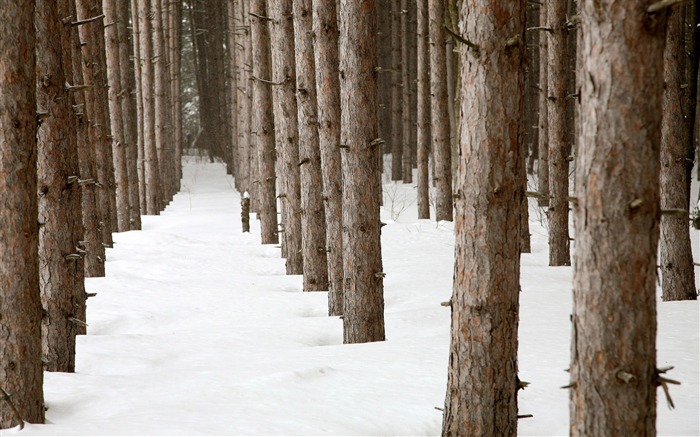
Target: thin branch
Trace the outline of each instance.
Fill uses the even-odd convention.
[[[446,25],[444,25],[445,30],[454,37],[460,42],[466,45],[474,50],[478,52],[481,48],[476,44],[466,39],[451,29]]]
[[[665,8],[672,6],[676,4],[682,3],[689,0],[662,0],[652,4],[647,8],[647,12],[650,13],[654,13],[659,11]]]
[[[101,19],[105,17],[105,16],[106,15],[102,14],[97,16],[83,20],[75,21],[76,22],[71,22],[71,26],[78,26],[90,23]]]
[[[269,21],[273,21],[273,19],[269,17],[263,16],[250,12],[249,11],[249,15],[260,19]]]
[[[261,81],[259,82],[267,83],[273,85],[282,85],[286,82],[285,81],[279,82],[275,82],[268,80],[259,78],[253,75],[251,75],[251,79],[254,80]]]

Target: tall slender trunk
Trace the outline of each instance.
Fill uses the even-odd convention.
[[[585,0],[581,7],[584,67],[582,72],[581,109],[582,128],[576,160],[576,177],[574,282],[571,356],[570,435],[604,435],[645,436],[655,435],[657,377],[656,368],[656,258],[659,228],[659,149],[663,85],[662,80],[665,12],[651,16],[647,13],[647,2],[631,2],[624,0]],[[633,61],[637,67],[632,75],[624,66]]]
[[[252,90],[250,77],[252,69],[250,51],[250,24],[247,12],[249,0],[240,0],[238,10],[239,23],[240,27],[237,31],[240,42],[237,46],[239,53],[237,59],[239,68],[238,91],[238,131],[239,155],[240,161],[238,166],[241,192],[248,192],[252,194],[253,189],[251,181],[255,174],[252,162],[254,152],[251,146],[250,126],[251,120],[251,100]]]
[[[0,2],[0,90],[0,201],[0,297],[0,364],[0,430],[18,426],[22,419],[32,423],[44,423],[41,329],[41,306],[39,288],[38,230],[37,223],[38,211],[35,133],[37,125],[36,118],[35,62],[34,2],[18,2],[9,0]],[[16,414],[10,405],[17,409]]]
[[[339,43],[340,81],[340,101],[345,103],[341,110],[342,174],[343,200],[342,206],[343,216],[344,309],[343,314],[344,343],[354,343],[385,340],[382,260],[381,255],[380,222],[377,179],[380,173],[377,149],[382,144],[378,137],[376,51],[376,3],[372,0],[368,0],[361,3],[354,0],[341,0],[339,13],[340,31]]]
[[[321,160],[319,144],[316,85],[314,52],[312,36],[312,0],[294,0],[293,4],[295,53],[296,61],[296,77],[299,138],[299,157],[301,201],[302,249],[304,271],[303,280],[303,290],[308,291],[328,290],[328,267],[326,251],[326,240],[325,217],[322,184]]]
[[[145,135],[146,134],[144,122],[146,115],[146,106],[144,105],[143,86],[143,78],[141,48],[142,33],[140,28],[141,22],[138,12],[139,8],[140,0],[131,0],[130,5],[133,52],[134,56],[135,92],[136,113],[137,121],[136,144],[137,170],[139,197],[139,206],[140,214],[147,214],[147,198],[145,168],[145,146],[146,142]]]
[[[238,53],[236,33],[237,17],[236,11],[237,5],[235,1],[228,1],[227,6],[226,34],[227,58],[228,65],[227,72],[227,84],[228,110],[227,114],[229,118],[230,132],[230,155],[232,167],[234,167],[235,186],[240,192],[241,184],[240,158],[241,148],[239,143],[238,126],[238,117],[239,113],[238,108]]]
[[[525,0],[464,0],[461,9],[461,20],[464,24],[463,36],[478,47],[478,52],[473,48],[465,48],[461,60],[462,90],[462,115],[460,134],[461,153],[457,190],[457,206],[454,289],[451,301],[452,309],[451,340],[447,390],[442,435],[485,435],[514,436],[517,432],[517,343],[519,303],[520,249],[519,236],[523,193],[522,176],[525,170],[523,155],[524,119],[512,114],[522,114],[524,101],[525,23]],[[515,35],[522,39],[514,45],[507,44]]]
[[[401,73],[401,105],[403,109],[401,123],[402,121],[402,128],[403,148],[401,156],[402,179],[404,183],[412,183],[412,158],[411,139],[416,132],[411,125],[411,95],[410,72],[411,68],[410,63],[410,41],[412,37],[412,32],[410,31],[409,8],[409,0],[401,0],[401,14],[400,18],[401,30],[401,62],[403,66]]]
[[[119,95],[124,128],[124,145],[126,151],[129,215],[129,230],[141,230],[139,181],[137,167],[137,158],[138,154],[137,143],[138,127],[136,102],[134,98],[135,91],[132,85],[133,75],[131,68],[132,63],[130,53],[128,23],[129,25],[129,10],[127,1],[116,2],[116,24],[119,36],[119,55],[121,96]],[[139,63],[135,60],[134,67]]]
[[[253,99],[257,103],[253,106],[251,136],[257,156],[257,180],[250,181],[253,185],[257,182],[258,203],[261,226],[261,238],[263,244],[278,244],[277,212],[275,184],[275,162],[276,158],[272,96],[271,84],[262,81],[271,78],[270,37],[266,18],[259,18],[267,16],[267,0],[250,0],[252,61],[253,71]]]
[[[117,225],[116,214],[116,197],[112,149],[112,141],[111,126],[108,107],[106,64],[104,45],[104,25],[101,19],[79,26],[80,39],[83,44],[82,50],[83,62],[83,77],[85,84],[91,87],[86,91],[87,109],[89,120],[89,128],[92,132],[91,138],[96,149],[96,165],[99,191],[98,196],[100,219],[100,229],[102,233],[102,242],[109,247],[113,246],[112,232],[116,230]],[[102,15],[101,0],[76,0],[77,19],[82,20]]]
[[[79,168],[76,140],[76,122],[72,110],[62,62],[61,39],[55,36],[61,32],[57,2],[37,2],[34,23],[36,31],[36,112],[43,115],[37,134],[37,158],[39,205],[39,248],[40,284],[44,314],[42,321],[43,358],[45,370],[52,371],[73,372],[75,368],[75,337],[82,332],[75,320],[83,314],[85,305],[84,266],[81,254],[80,242],[83,238],[82,216],[80,207]]]
[[[550,199],[549,182],[549,139],[548,116],[548,94],[549,90],[548,83],[548,43],[549,37],[545,31],[539,31],[539,38],[539,125],[538,148],[538,164],[537,168],[538,188],[538,204],[541,208],[549,206]],[[547,28],[548,22],[548,3],[542,2],[539,7],[540,9],[540,27]]]
[[[158,178],[159,190],[158,209],[162,210],[170,194],[170,174],[169,147],[167,130],[169,123],[168,117],[169,105],[167,97],[168,79],[167,62],[162,15],[163,0],[151,0],[150,18],[153,56],[152,58],[154,87],[153,96],[154,101],[155,143],[159,180]]]
[[[156,111],[154,95],[154,68],[152,60],[154,55],[152,40],[152,30],[150,17],[152,9],[150,0],[138,0],[138,10],[140,67],[141,73],[141,93],[143,108],[143,157],[144,167],[143,174],[145,183],[146,209],[145,213],[149,215],[159,215],[161,208],[162,197],[160,171],[156,145]]]
[[[282,235],[286,250],[285,254],[287,274],[302,274],[304,270],[302,252],[301,207],[297,106],[295,97],[296,87],[296,79],[294,55],[294,34],[292,18],[292,0],[268,0],[268,11],[270,18],[270,38],[272,61],[273,102],[275,133],[278,159],[277,166],[278,187],[282,216]]]
[[[418,166],[417,179],[417,193],[418,219],[430,219],[429,176],[429,159],[431,143],[430,119],[431,115],[430,108],[430,56],[429,49],[428,2],[419,2],[417,18],[417,61],[417,124],[417,162]]]
[[[403,44],[402,40],[401,13],[401,0],[390,0],[391,30],[392,64],[391,81],[392,85],[391,104],[392,113],[391,130],[391,145],[392,157],[391,180],[398,181],[402,179],[403,141],[403,112],[404,108],[402,98],[402,73],[403,69],[402,58],[402,50]]]
[[[567,8],[568,0],[557,0],[548,3],[547,18],[550,30],[548,43],[548,107],[547,111],[548,121],[549,191],[551,195],[548,209],[549,237],[549,266],[566,266],[571,265],[568,228],[569,222],[569,169],[568,158],[569,154],[567,112],[567,103],[569,68],[567,37]]]
[[[84,256],[84,272],[86,277],[101,277],[105,275],[104,263],[105,255],[105,248],[102,242],[98,196],[96,161],[95,141],[93,137],[93,131],[89,128],[90,116],[86,92],[73,92],[72,96],[75,102],[75,114],[77,118],[76,137],[79,166],[79,174],[82,181],[81,186],[81,206],[84,234],[84,238],[81,245],[87,252]],[[71,53],[62,57],[63,61],[71,64],[70,69],[67,64],[64,71],[72,71],[72,76],[68,81],[76,86],[84,84],[83,66],[81,50],[82,45],[79,36],[78,29],[71,26],[61,32],[62,47]],[[60,17],[71,17],[71,21],[77,21],[76,6],[74,0],[60,0]]]
[[[340,142],[341,119],[338,46],[339,34],[336,1],[312,2],[313,12],[313,32],[316,36],[314,47],[315,51],[316,79],[318,111],[319,141],[323,184],[323,197],[325,204],[326,232],[329,288],[328,305],[330,316],[341,315],[343,311],[343,271],[342,192]]]
[[[102,0],[103,10],[107,22],[115,24],[105,27],[106,71],[108,82],[108,101],[112,130],[112,142],[113,164],[115,173],[117,222],[117,230],[121,232],[130,230],[129,185],[127,162],[127,144],[125,138],[125,128],[123,120],[121,101],[122,89],[119,48],[120,35],[117,24],[118,20],[116,8],[116,2],[109,0]]]
[[[442,220],[453,221],[452,172],[450,130],[448,108],[446,73],[447,69],[445,47],[445,34],[444,21],[446,0],[436,0],[430,3],[429,12],[429,20],[431,71],[430,83],[431,103],[431,126],[433,155],[435,162],[435,171],[433,177],[436,189],[436,220]]]
[[[686,160],[688,149],[692,143],[692,124],[686,112],[689,106],[684,101],[687,97],[684,91],[686,81],[685,70],[685,11],[683,6],[671,7],[668,17],[664,58],[664,91],[662,105],[660,188],[662,209],[674,209],[686,211],[690,194],[687,189],[686,177]],[[687,215],[663,215],[660,222],[660,256],[662,295],[663,300],[697,300],[693,259]]]

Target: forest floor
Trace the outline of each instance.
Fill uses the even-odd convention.
[[[449,341],[450,309],[440,305],[451,298],[454,244],[453,224],[416,219],[415,185],[386,183],[382,241],[384,262],[387,342],[343,346],[341,319],[328,316],[325,292],[303,293],[301,276],[286,276],[279,248],[260,244],[258,222],[251,220],[252,233],[241,234],[239,196],[222,166],[187,157],[181,191],[161,215],[144,217],[143,230],[116,234],[114,248],[108,250],[107,277],[87,280],[87,291],[98,294],[88,301],[88,335],[78,338],[76,374],[45,373],[47,424],[0,432],[9,435],[439,435],[446,384]],[[560,388],[568,383],[572,268],[547,266],[547,237],[541,210],[531,204],[532,253],[523,255],[519,343],[519,378],[531,384],[519,394],[519,413],[534,415],[519,422],[519,435],[568,435],[568,392]],[[670,389],[676,409],[667,408],[662,389],[658,390],[658,435],[700,435],[699,302],[658,303],[658,366],[676,366],[667,376],[683,383]]]

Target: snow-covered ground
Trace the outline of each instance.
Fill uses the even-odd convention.
[[[97,293],[88,306],[89,335],[78,338],[76,374],[46,373],[47,424],[0,432],[4,435],[439,435],[445,390],[449,339],[449,309],[439,304],[450,299],[453,262],[453,224],[416,220],[414,185],[386,183],[382,245],[385,266],[386,342],[343,346],[341,320],[326,316],[326,292],[302,293],[300,276],[286,276],[278,247],[260,245],[258,222],[251,221],[252,233],[241,234],[239,196],[222,166],[188,158],[184,170],[183,189],[160,217],[144,217],[143,231],[115,234],[116,247],[108,250],[107,278],[88,279],[87,291]],[[568,435],[568,392],[559,388],[568,383],[571,288],[571,267],[547,268],[546,232],[534,203],[531,207],[532,254],[523,255],[519,360],[520,378],[532,384],[519,394],[520,414],[535,415],[519,422],[520,435]],[[697,302],[659,303],[658,366],[674,365],[668,377],[682,381],[682,386],[670,386],[676,410],[667,409],[662,391],[658,390],[659,435],[700,435],[699,319]]]

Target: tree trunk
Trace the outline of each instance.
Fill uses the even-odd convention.
[[[128,3],[124,1],[116,2],[116,25],[118,29],[119,43],[120,85],[122,91],[120,100],[124,129],[124,146],[126,150],[128,190],[129,216],[129,230],[141,230],[141,224],[139,182],[137,167],[137,159],[138,155],[137,142],[138,131],[137,110],[132,83],[133,75],[128,32],[129,16]],[[138,64],[135,60],[134,67]]]
[[[239,66],[238,101],[239,105],[238,124],[239,144],[240,148],[239,153],[240,161],[238,166],[241,189],[241,192],[248,192],[252,195],[253,188],[251,181],[256,172],[252,164],[252,159],[254,152],[251,147],[250,127],[251,119],[251,100],[252,90],[250,77],[252,70],[251,62],[250,29],[249,17],[247,13],[249,0],[240,0],[239,13],[240,30],[238,30],[240,43],[238,61]]]
[[[183,3],[179,1],[171,3],[170,25],[171,43],[171,67],[170,71],[171,77],[171,99],[174,141],[174,185],[174,192],[180,191],[182,174],[183,134],[183,126],[181,104],[180,105],[181,95],[181,62],[182,40],[182,27]]]
[[[547,16],[548,26],[551,30],[548,42],[548,91],[547,95],[548,105],[547,113],[548,117],[548,124],[549,190],[551,194],[548,211],[549,235],[549,266],[566,266],[571,265],[569,246],[568,218],[569,214],[569,176],[568,153],[569,155],[567,112],[567,80],[569,76],[569,67],[567,39],[567,6],[568,0],[558,0],[548,3]]]
[[[101,277],[105,275],[104,263],[105,255],[105,248],[102,243],[102,233],[100,229],[100,217],[97,196],[97,185],[93,182],[97,180],[96,161],[96,153],[91,131],[89,127],[89,116],[85,92],[72,92],[71,97],[72,103],[75,104],[74,115],[77,119],[76,132],[77,153],[79,165],[79,175],[83,182],[80,190],[82,219],[84,235],[81,247],[86,250],[84,257],[84,277]],[[62,47],[66,54],[61,57],[64,64],[64,71],[72,72],[72,76],[65,78],[67,82],[78,86],[83,84],[83,68],[80,39],[78,33],[78,29],[72,26],[62,26],[61,31],[61,37]],[[77,21],[75,0],[59,0],[60,13],[60,17],[70,17],[71,21]],[[84,321],[84,316],[78,318]]]
[[[435,171],[433,177],[436,190],[436,221],[446,220],[453,221],[452,172],[450,134],[446,74],[447,69],[445,47],[445,36],[444,21],[446,0],[436,0],[429,3],[430,61],[431,127],[433,155],[435,163]]]
[[[277,213],[275,183],[275,161],[276,157],[275,148],[274,123],[272,104],[272,92],[270,84],[262,81],[271,78],[270,37],[266,18],[258,18],[267,16],[267,0],[250,0],[252,48],[253,82],[253,99],[256,103],[253,107],[251,133],[259,167],[257,173],[258,179],[259,211],[261,226],[261,238],[263,244],[278,244]]]
[[[515,436],[517,431],[517,341],[519,302],[520,250],[519,238],[523,190],[522,179],[525,168],[522,152],[524,141],[524,119],[512,114],[522,114],[524,101],[525,23],[525,1],[499,0],[467,0],[462,3],[461,16],[465,28],[461,31],[465,38],[478,46],[478,51],[465,47],[461,62],[462,88],[461,153],[458,182],[454,287],[452,299],[452,323],[448,383],[442,435],[484,435]],[[507,43],[515,35],[524,38],[514,45]]]
[[[162,196],[161,191],[159,167],[156,145],[156,112],[154,96],[154,69],[152,59],[154,54],[152,40],[152,30],[150,17],[151,13],[151,0],[138,0],[139,49],[140,57],[139,59],[141,74],[141,93],[143,108],[143,158],[144,166],[143,175],[145,182],[146,209],[145,213],[149,215],[159,215],[161,207]]]
[[[342,164],[343,212],[344,309],[343,313],[344,343],[356,343],[385,340],[384,320],[383,280],[380,233],[380,221],[377,178],[380,171],[378,167],[377,150],[380,145],[378,134],[376,71],[376,6],[374,0],[368,0],[361,3],[354,0],[341,0],[339,13],[340,31],[339,47],[340,75],[340,101],[346,104],[342,107],[341,124]]]
[[[45,369],[49,371],[73,372],[75,368],[75,336],[82,333],[80,325],[70,319],[79,320],[85,312],[84,266],[81,254],[80,243],[83,239],[82,215],[80,206],[79,169],[76,140],[76,122],[72,110],[70,97],[65,86],[66,78],[62,62],[61,39],[56,37],[61,31],[57,4],[53,2],[38,2],[36,6],[35,16],[36,42],[36,85],[37,113],[43,114],[37,134],[37,157],[39,208],[39,222],[44,225],[40,227],[39,236],[40,285],[42,296],[42,306],[45,312],[42,321],[43,357]]]
[[[572,321],[570,431],[572,435],[655,436],[656,402],[656,324],[655,301],[656,259],[659,228],[659,151],[662,93],[662,78],[665,12],[650,17],[646,10],[648,2],[631,2],[623,0],[587,1],[582,3],[583,60],[581,103],[582,128],[576,170],[574,297]],[[627,67],[631,61],[636,65],[633,75]]]
[[[686,180],[686,157],[692,142],[692,123],[685,111],[688,107],[684,101],[687,97],[684,91],[686,81],[685,72],[685,13],[684,6],[676,6],[671,8],[668,16],[664,57],[664,87],[661,132],[661,154],[660,181],[661,209],[687,210],[689,195]],[[693,300],[697,299],[692,251],[687,215],[663,215],[660,222],[660,256],[662,295],[663,301],[676,300]]]
[[[35,55],[34,2],[1,1],[0,6],[0,93],[0,205],[0,315],[0,363],[0,430],[20,425],[22,419],[32,423],[44,423],[41,329],[41,307],[39,287],[38,229],[37,225],[38,209],[35,135],[36,131]]]
[[[328,300],[329,316],[341,315],[343,311],[343,271],[342,220],[342,194],[340,142],[341,117],[338,48],[338,40],[339,36],[336,1],[312,2],[313,10],[313,32],[316,36],[314,47],[315,54],[319,139],[325,210],[329,289]]]
[[[162,8],[162,0],[151,0],[151,7],[150,20],[152,41],[153,59],[152,57],[154,89],[153,93],[155,146],[159,178],[158,180],[159,188],[158,209],[162,210],[169,198],[170,192],[170,170],[169,149],[171,145],[168,141],[168,136],[167,132],[169,123],[168,114],[170,106],[167,97],[168,82],[169,82],[162,15],[160,12]]]
[[[100,228],[102,235],[102,242],[109,247],[113,246],[112,232],[116,230],[116,197],[112,152],[111,127],[108,106],[106,63],[104,45],[104,29],[102,19],[79,25],[80,40],[82,44],[83,72],[83,80],[90,88],[86,90],[86,106],[93,145],[96,149],[96,164],[98,188],[97,196],[100,216]],[[79,21],[102,15],[101,3],[97,0],[76,0],[77,17]]]
[[[102,0],[103,10],[106,22],[115,24],[105,27],[104,33],[105,37],[107,77],[108,83],[109,115],[111,119],[112,133],[112,148],[116,187],[117,228],[119,232],[130,231],[129,184],[127,162],[127,145],[125,137],[121,100],[122,91],[121,86],[121,73],[119,49],[119,43],[120,37],[117,22],[116,2],[109,0]]]
[[[278,159],[277,167],[278,187],[282,216],[282,234],[286,250],[286,266],[287,274],[303,274],[304,267],[302,253],[301,209],[298,126],[297,119],[295,58],[294,57],[294,33],[292,15],[292,0],[268,0],[268,9],[270,20],[270,40],[272,56],[272,71],[271,80],[276,84],[272,86],[275,133]]]
[[[538,205],[541,207],[548,207],[550,202],[549,181],[549,139],[548,116],[548,43],[549,37],[546,31],[539,31],[539,38],[539,115],[538,158],[537,174],[538,182]],[[542,2],[540,5],[540,27],[547,28],[548,22],[548,3]]]
[[[143,78],[141,48],[141,35],[140,24],[141,20],[138,13],[140,0],[131,0],[130,6],[132,33],[133,55],[134,53],[135,96],[137,115],[137,129],[136,144],[137,170],[139,197],[139,206],[140,214],[147,214],[147,197],[145,171],[145,152],[146,134],[144,122],[146,115],[146,106],[144,105],[143,86]]]
[[[410,70],[410,43],[411,37],[408,8],[409,10],[409,0],[401,0],[401,13],[400,17],[401,33],[401,63],[403,67],[401,73],[401,106],[403,107],[402,118],[402,136],[403,140],[402,161],[402,179],[404,183],[412,183],[412,162],[411,137],[416,134],[411,125],[411,109],[410,101],[411,97]]]
[[[418,167],[417,178],[417,188],[418,194],[417,198],[418,214],[418,219],[430,219],[429,174],[429,159],[431,143],[430,120],[431,115],[430,108],[430,60],[428,14],[428,2],[418,2],[417,27],[417,106],[417,163]]]
[[[237,15],[236,13],[237,3],[233,0],[226,3],[227,10],[226,14],[227,16],[226,41],[227,51],[226,53],[228,65],[227,72],[227,95],[228,99],[227,103],[228,107],[227,115],[229,119],[230,131],[230,156],[232,167],[234,167],[234,180],[236,188],[241,192],[240,161],[239,155],[241,148],[239,143],[238,126],[238,70],[238,53],[236,33]]]
[[[403,44],[402,40],[401,13],[401,0],[390,0],[392,63],[393,63],[391,75],[392,90],[391,99],[392,118],[391,125],[391,145],[392,157],[391,180],[398,181],[402,179],[403,141],[403,110],[404,110],[402,98],[402,74],[403,70],[402,57],[402,50]]]
[[[303,291],[315,291],[328,290],[328,267],[326,249],[325,215],[323,197],[323,184],[319,143],[315,66],[312,35],[312,0],[294,0],[293,5],[295,53],[296,57],[296,77],[299,138],[299,160],[301,196],[302,252],[304,272],[303,283]]]

